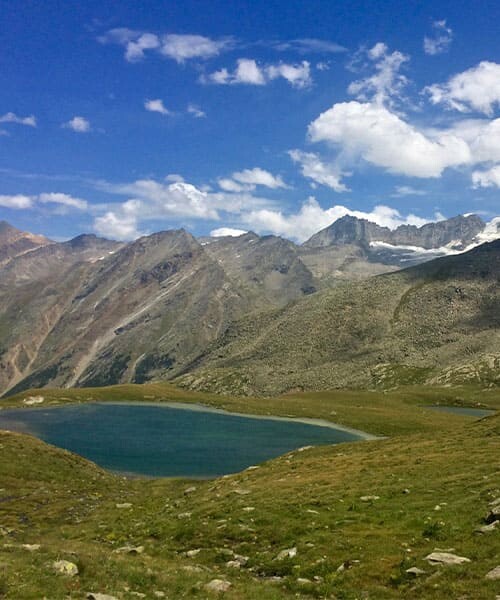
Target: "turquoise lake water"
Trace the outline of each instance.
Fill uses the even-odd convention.
[[[103,467],[114,471],[151,476],[177,476],[203,478],[238,472],[250,466],[306,445],[332,444],[362,439],[360,435],[336,429],[286,420],[247,417],[209,411],[184,409],[164,406],[93,403],[59,407],[0,411],[0,428],[29,432],[46,442],[74,452],[91,460]]]

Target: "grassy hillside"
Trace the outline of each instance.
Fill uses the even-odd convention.
[[[372,432],[407,432],[385,440],[298,450],[245,472],[211,481],[129,480],[104,472],[87,461],[21,434],[0,432],[0,598],[31,599],[85,598],[88,592],[100,592],[124,599],[141,597],[194,598],[219,597],[203,587],[214,579],[228,580],[232,585],[223,597],[238,599],[325,598],[415,599],[472,598],[479,600],[494,598],[498,583],[484,578],[486,573],[497,566],[500,549],[498,530],[482,534],[475,532],[500,494],[499,480],[500,422],[498,415],[474,423],[469,419],[426,411],[416,405],[443,400],[474,401],[476,391],[467,390],[420,392],[417,388],[399,397],[395,394],[315,394],[280,397],[268,404],[268,412],[327,416],[357,426],[373,424]],[[155,387],[117,387],[107,390],[46,391],[46,402],[86,400],[91,392],[101,399],[152,397]],[[441,567],[429,565],[423,558],[439,547],[471,559],[465,565]],[[237,411],[244,405],[253,412],[264,411],[263,401],[244,399],[221,399],[221,403]],[[156,388],[158,397],[200,402],[201,395]],[[53,562],[63,559],[76,563],[80,573],[72,577],[55,573]],[[426,572],[416,578],[405,571],[414,565]],[[290,555],[278,560],[280,552],[294,548]],[[9,405],[23,401],[20,397],[8,400]],[[144,547],[135,555],[128,547]],[[217,403],[217,399],[205,396],[203,401]]]
[[[376,277],[364,282],[347,284],[313,295],[283,309],[247,317],[232,326],[197,363],[195,370],[182,376],[178,381],[187,387],[221,393],[258,394],[272,395],[295,389],[315,390],[350,387],[388,389],[407,384],[476,384],[495,387],[500,383],[500,242],[494,242],[477,248],[463,255],[444,258],[402,272]]]

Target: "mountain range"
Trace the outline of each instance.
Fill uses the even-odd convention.
[[[245,394],[344,386],[392,386],[403,380],[437,382],[478,380],[495,384],[494,370],[500,363],[498,328],[500,301],[498,290],[500,242],[486,243],[500,237],[500,218],[487,224],[474,214],[417,227],[403,226],[391,230],[352,216],[342,217],[300,246],[276,236],[259,236],[251,232],[235,237],[196,239],[184,230],[159,232],[125,244],[86,234],[63,243],[17,230],[5,222],[0,223],[0,393],[8,393],[43,386],[95,386],[123,382],[140,383],[156,379],[171,379],[193,388]]]

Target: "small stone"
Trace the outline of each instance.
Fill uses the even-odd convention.
[[[239,561],[235,560],[231,560],[227,562],[226,563],[226,567],[231,568],[241,569],[241,565]]]
[[[488,525],[481,526],[475,529],[476,532],[484,534],[490,532],[495,531],[500,521],[495,521]]]
[[[130,503],[118,503],[115,505],[117,509],[127,509],[132,507],[132,504]]]
[[[368,495],[360,497],[360,500],[364,502],[375,501],[380,499],[380,497],[376,495]]]
[[[410,492],[411,491],[407,488],[406,488],[402,490],[402,493],[405,494],[409,494]]]
[[[283,560],[286,558],[294,558],[297,554],[297,548],[295,547],[291,547],[293,548],[285,549],[279,552],[276,558],[278,560]]]
[[[251,512],[255,511],[255,507],[251,506],[246,506],[248,507],[244,507],[241,509],[245,512]]]
[[[194,493],[197,489],[195,486],[190,486],[192,487],[189,487],[184,490],[184,494],[187,495]]]
[[[428,555],[424,558],[432,564],[441,564],[450,565],[461,564],[471,562],[470,559],[453,554],[449,552],[433,552]]]
[[[359,564],[360,560],[346,560],[348,561],[344,561],[337,569],[337,572],[342,572],[351,568],[355,564]]]
[[[233,490],[235,494],[240,495],[247,495],[251,493],[250,490],[240,489],[242,488],[238,488],[234,490]]]
[[[158,598],[163,598],[165,597],[165,593],[162,591],[155,591],[154,590],[153,595]]]
[[[24,404],[29,405],[35,405],[40,404],[44,402],[44,397],[42,396],[32,396],[25,398],[23,401]]]
[[[297,584],[302,585],[312,584],[313,583],[310,579],[304,578],[297,578]],[[300,449],[299,450],[300,452]]]
[[[87,600],[118,600],[115,596],[107,595],[109,594],[93,593],[91,592],[86,595]]]
[[[191,518],[192,513],[190,512],[182,512],[184,513],[179,513],[177,516],[178,519],[187,519]]]
[[[65,575],[72,577],[78,575],[79,571],[77,565],[69,561],[63,560],[55,561],[53,564],[54,569],[60,574]]]
[[[39,544],[22,544],[22,548],[30,552],[34,552],[39,550],[41,547],[41,545]]]
[[[425,571],[417,567],[412,567],[408,569],[407,568],[406,573],[415,577],[417,577],[425,574]]]
[[[497,498],[493,500],[494,501],[489,502],[489,506],[495,506],[500,505],[500,497]]]
[[[495,505],[497,506],[493,506],[493,507],[485,518],[485,520],[486,524],[490,524],[496,521],[500,521],[500,505]]]
[[[500,566],[497,566],[486,574],[484,578],[491,580],[496,580],[500,579]]]
[[[219,593],[223,593],[229,591],[232,585],[230,581],[219,579],[214,579],[205,585],[205,589],[209,591]]]
[[[136,547],[129,545],[127,545],[114,550],[115,553],[131,554],[135,555],[144,553],[144,546],[136,546]]]
[[[307,446],[305,446],[298,448],[297,452],[302,452],[313,448],[313,446],[309,445]]]
[[[186,556],[190,558],[193,558],[198,555],[201,551],[201,549],[199,548],[197,549],[193,549],[186,552]]]

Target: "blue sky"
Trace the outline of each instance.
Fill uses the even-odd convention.
[[[500,9],[497,1],[431,2],[232,1],[92,1],[3,1],[0,28],[0,218],[25,229],[63,240],[86,231],[118,239],[129,239],[158,230],[184,227],[199,236],[228,229],[278,234],[301,242],[343,214],[355,214],[391,227],[475,212],[487,219],[500,214]]]

